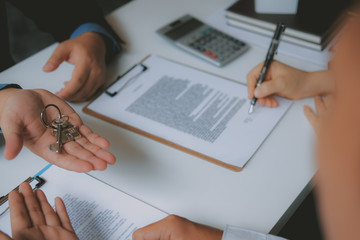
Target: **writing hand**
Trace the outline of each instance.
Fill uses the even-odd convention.
[[[105,170],[108,164],[115,164],[115,157],[110,153],[105,150],[110,144],[106,139],[94,133],[86,126],[82,122],[78,114],[63,100],[48,91],[39,89],[33,90],[5,89],[0,92],[0,124],[6,142],[4,154],[6,159],[11,159],[15,158],[22,148],[23,144],[33,152],[43,158],[47,161],[65,169],[81,172],[87,172],[93,170]],[[72,125],[76,126],[81,134],[80,138],[64,144],[60,153],[49,150],[49,145],[56,142],[56,138],[51,131],[42,124],[40,115],[43,108],[49,104],[54,104],[58,106],[63,114],[69,116],[69,121]]]
[[[64,99],[75,102],[87,100],[96,93],[97,90],[105,83],[106,77],[106,65],[105,63],[106,47],[103,37],[99,34],[91,32],[87,32],[75,38],[63,42],[59,44],[42,69],[46,72],[55,71],[62,62],[66,61],[74,65],[75,65],[71,80],[65,83],[65,87],[55,94]]]
[[[313,73],[302,71],[274,60],[271,64],[266,76],[265,80],[259,87],[255,88],[263,63],[258,65],[248,73],[247,77],[248,95],[249,99],[253,99],[254,95],[258,98],[258,103],[263,106],[272,107],[277,107],[278,103],[272,95],[276,95],[291,99],[298,99],[318,95],[327,92],[331,86],[332,82],[326,79],[327,76],[326,71]]]
[[[141,229],[136,230],[133,235],[133,240],[179,240],[183,239],[192,240],[220,240],[222,237],[222,231],[207,226],[192,222],[184,218],[174,215],[170,215],[162,220],[147,226]]]

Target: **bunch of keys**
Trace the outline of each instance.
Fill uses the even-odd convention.
[[[50,104],[45,106],[41,113],[41,120],[44,125],[48,128],[52,128],[54,136],[58,138],[55,144],[51,144],[49,147],[50,150],[60,154],[61,151],[62,145],[70,141],[72,141],[81,137],[80,133],[77,131],[76,127],[70,124],[69,121],[69,116],[67,115],[62,115],[60,109],[54,104]],[[48,107],[53,107],[57,109],[58,113],[58,117],[52,120],[49,124],[46,120],[45,112]]]

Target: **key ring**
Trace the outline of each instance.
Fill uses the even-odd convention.
[[[49,128],[57,129],[58,128],[53,125],[58,125],[58,124],[62,118],[66,117],[67,118],[65,122],[67,122],[69,120],[69,116],[67,115],[62,115],[60,110],[59,107],[54,104],[49,104],[45,106],[41,113],[41,120],[44,125]],[[46,118],[45,115],[46,115],[45,112],[48,107],[55,107],[57,110],[59,114],[58,118],[50,122],[52,123],[50,124],[44,119]]]

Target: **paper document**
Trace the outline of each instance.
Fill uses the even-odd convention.
[[[54,207],[54,199],[58,196],[62,198],[64,202],[72,224],[76,233],[80,240],[131,240],[133,232],[137,229],[159,220],[167,216],[165,213],[147,204],[105,184],[86,174],[72,172],[53,166],[52,166],[40,176],[47,181],[41,188],[45,193],[50,204]],[[0,217],[0,229],[11,236],[10,213],[8,210],[4,215]]]
[[[111,97],[105,92],[83,109],[86,112],[91,113],[99,117],[182,150],[227,167],[231,166],[242,168],[255,152],[287,110],[291,104],[289,100],[278,98],[279,107],[272,109],[256,105],[253,115],[248,114],[250,102],[247,98],[247,87],[241,84],[167,60],[157,56],[150,56],[140,65],[128,73],[130,77],[125,76],[110,87],[107,91],[112,92],[121,89],[119,93]],[[140,66],[147,68],[139,75]],[[121,87],[126,83],[126,87]]]

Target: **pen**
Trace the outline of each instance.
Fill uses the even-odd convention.
[[[261,85],[261,84],[265,79],[268,70],[279,45],[280,41],[281,34],[283,33],[286,27],[286,25],[282,23],[278,23],[271,42],[266,56],[264,64],[262,68],[255,87],[257,87]],[[255,104],[256,104],[257,100],[258,99],[254,96],[251,101],[250,103],[249,114],[253,112]]]

